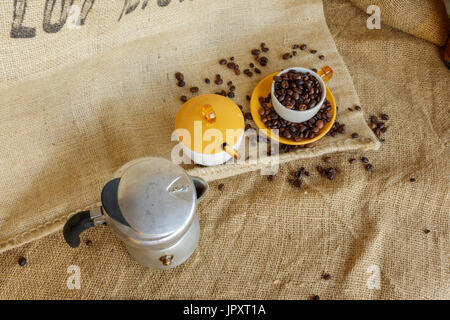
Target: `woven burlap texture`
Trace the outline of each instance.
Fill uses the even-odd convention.
[[[446,42],[449,36],[449,30],[450,26],[449,19],[443,0],[429,0],[425,1],[421,0],[352,0],[353,3],[365,11],[370,7],[374,5],[379,7],[381,11],[381,19],[382,23],[391,26],[420,38],[431,42],[439,46],[443,46]],[[368,13],[373,14],[374,12],[370,10]]]
[[[367,30],[365,26],[367,15],[346,0],[324,1],[327,23],[354,80],[366,120],[372,114],[388,113],[390,117],[385,145],[377,152],[348,151],[333,155],[331,165],[340,167],[342,173],[332,182],[318,176],[313,169],[321,162],[320,158],[297,160],[282,166],[280,172],[272,183],[255,171],[212,183],[210,193],[198,210],[202,231],[199,248],[188,262],[171,271],[151,271],[140,266],[129,256],[121,243],[106,226],[92,229],[83,235],[83,241],[91,239],[94,245],[72,249],[66,246],[60,232],[1,254],[0,294],[2,298],[92,299],[113,298],[123,299],[212,298],[305,299],[316,293],[323,299],[376,299],[399,298],[450,299],[448,214],[450,210],[448,172],[449,112],[448,71],[443,67],[437,48],[431,44],[387,27],[377,30]],[[69,290],[66,285],[67,269],[71,264],[80,266],[82,278],[81,290]],[[304,189],[293,189],[286,179],[302,165],[312,172],[312,177],[304,179]],[[359,158],[364,155],[376,166],[374,172],[366,173],[361,162],[351,166],[347,161],[351,157]],[[380,290],[366,284],[372,284],[378,267],[380,271]],[[22,255],[28,259],[28,265],[22,268],[16,262]],[[217,190],[218,182],[226,184],[223,193]],[[323,271],[332,275],[328,281],[321,278]],[[144,131],[144,120],[134,125]],[[411,177],[417,179],[415,183],[408,182]],[[133,145],[137,149],[147,146]],[[77,166],[67,169],[80,170]],[[341,111],[349,106],[341,105]]]
[[[56,33],[48,34],[36,31],[36,38],[7,40],[12,53],[1,58],[4,74],[0,96],[1,110],[0,136],[6,152],[0,156],[0,188],[3,198],[0,208],[0,251],[12,248],[59,230],[70,215],[99,201],[102,186],[111,178],[113,172],[128,161],[145,156],[171,157],[171,151],[176,142],[171,140],[175,116],[181,104],[179,97],[184,94],[191,96],[188,88],[195,85],[200,87],[200,93],[212,93],[225,87],[230,79],[237,87],[235,101],[249,108],[246,97],[264,76],[280,69],[296,65],[319,68],[326,63],[333,68],[335,75],[329,84],[340,107],[338,119],[347,124],[347,134],[335,138],[327,137],[319,142],[316,148],[280,156],[282,162],[338,151],[378,149],[379,142],[367,126],[362,113],[349,113],[345,108],[359,104],[350,75],[337,51],[324,19],[321,0],[271,2],[265,0],[250,8],[245,1],[214,2],[199,0],[159,7],[153,3],[122,16],[119,23],[114,12],[121,12],[123,3],[94,3],[84,25],[76,29],[65,28]],[[249,52],[263,41],[273,49],[267,55],[271,62],[261,75],[250,78],[244,75],[238,76],[217,62],[220,58],[233,56],[243,69],[254,59]],[[243,163],[209,168],[193,168],[188,172],[211,181],[259,169],[264,165]],[[306,42],[327,58],[323,61],[306,50],[287,63],[281,59],[281,54],[299,42]],[[27,26],[36,25],[41,18],[40,3],[34,2],[27,7]],[[219,72],[225,80],[222,87],[204,84],[204,77],[214,78]],[[173,74],[178,71],[184,72],[187,85],[182,89],[177,86]],[[33,56],[13,56],[13,47],[27,55],[33,50]],[[351,132],[359,132],[361,139],[350,139]],[[92,48],[81,52],[80,47]]]

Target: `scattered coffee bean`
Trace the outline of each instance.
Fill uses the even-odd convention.
[[[331,275],[327,273],[323,273],[322,275],[322,279],[326,280],[330,280],[331,279]]]
[[[191,87],[190,90],[191,93],[197,93],[199,90],[199,88],[197,87]]]
[[[292,57],[290,53],[286,53],[282,55],[282,59],[285,60],[287,60],[291,58]]]
[[[416,182],[416,179],[414,178],[410,178],[410,180],[409,180],[411,183]]]
[[[354,133],[350,136],[354,139],[355,139],[359,138],[359,134],[358,133]]]
[[[88,240],[85,242],[86,246],[92,246],[93,242],[90,240]]]
[[[235,96],[234,92],[231,91],[227,93],[227,96],[230,98],[234,98]]]
[[[261,54],[261,50],[257,49],[253,49],[251,52],[251,54],[255,56],[259,56]]]
[[[178,81],[182,81],[184,80],[184,76],[181,72],[177,72],[176,74],[175,72],[175,77]]]
[[[431,232],[429,229],[423,229],[423,231],[426,235],[427,234]]]
[[[178,81],[177,85],[180,87],[184,87],[185,86],[185,82],[183,81]]]
[[[227,64],[227,60],[225,59],[221,59],[219,62],[220,65],[226,65]]]
[[[292,48],[294,50],[299,48],[301,47],[297,44],[294,44]]]
[[[382,114],[381,117],[382,120],[387,121],[389,120],[389,116],[386,114]]]
[[[372,117],[371,115],[370,121],[375,124],[378,124],[379,121],[377,117],[373,115]]]
[[[223,84],[223,80],[220,78],[216,78],[214,82],[215,82],[216,85],[220,85]]]
[[[218,189],[219,191],[223,191],[225,189],[225,185],[222,183],[218,185]]]
[[[210,79],[209,78],[205,78],[205,82],[206,84],[210,84]]]
[[[20,257],[18,261],[18,264],[22,267],[26,265],[27,263],[27,259],[23,257]]]
[[[348,111],[353,112],[353,109],[352,108],[348,108]]]
[[[260,74],[261,74],[261,70],[258,68],[256,68],[254,69],[255,73]]]
[[[246,95],[247,102],[248,101],[252,100],[250,99],[252,98],[248,95]]]
[[[320,55],[319,58],[320,60],[324,60],[325,58],[325,56],[324,55]]]
[[[361,107],[358,105],[356,107],[355,105],[355,109],[358,111],[361,111]]]
[[[235,59],[234,56],[230,57],[231,62],[232,61],[236,60]]]
[[[301,50],[303,51],[307,49],[307,45],[306,44],[302,44],[300,47]]]
[[[230,86],[229,90],[230,88],[230,91],[234,92],[236,88],[233,84],[232,86]]]
[[[320,300],[320,296],[319,295],[315,295],[311,297],[311,300]]]
[[[297,56],[297,51],[293,51],[292,54],[292,56]]]
[[[264,67],[265,66],[267,65],[269,61],[267,57],[264,56],[260,58],[259,61],[260,65]]]
[[[338,134],[345,134],[345,124],[340,124],[340,123],[336,121],[333,125],[331,129],[330,130],[327,135],[334,137]]]
[[[180,99],[183,103],[184,102],[188,101],[188,98],[185,96],[181,96]]]
[[[311,50],[310,51],[311,54],[316,54],[317,52],[317,50],[313,50],[315,49]]]
[[[327,163],[330,163],[332,159],[332,158],[328,156],[329,157],[324,157],[322,160]]]
[[[315,68],[312,68],[311,70],[316,73],[319,71]]]
[[[235,65],[235,63],[233,62],[228,62],[227,67],[230,69],[234,69]]]
[[[374,169],[373,165],[369,163],[368,165],[367,163],[365,167],[366,171],[370,171],[369,172],[373,170]]]
[[[249,66],[250,68],[254,68],[255,67],[254,63],[250,63]]]
[[[234,71],[235,75],[239,76],[241,73],[239,69],[235,70]]]
[[[352,158],[348,160],[350,164],[352,164],[356,163],[356,159]]]
[[[268,175],[267,178],[268,181],[271,182],[274,180],[275,176],[276,175]]]
[[[247,120],[253,120],[252,114],[249,112],[248,112],[244,114],[244,118]]]
[[[369,159],[367,157],[363,157],[362,156],[361,161],[366,164],[369,163]]]

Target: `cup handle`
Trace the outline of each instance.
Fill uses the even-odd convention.
[[[326,85],[332,77],[333,75],[333,71],[329,66],[325,66],[319,70],[318,71],[317,73],[322,79],[325,83]]]
[[[223,151],[224,151],[231,156],[236,160],[240,159],[239,158],[239,153],[234,148],[230,147],[227,143],[223,143],[222,146]]]

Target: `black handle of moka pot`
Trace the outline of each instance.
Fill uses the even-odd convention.
[[[63,231],[64,238],[70,247],[75,248],[80,245],[80,234],[85,230],[95,226],[94,222],[91,218],[89,211],[83,211],[76,214],[69,219],[64,226]]]

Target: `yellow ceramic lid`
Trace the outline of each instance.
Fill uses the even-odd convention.
[[[243,134],[245,124],[243,114],[237,105],[231,100],[223,96],[215,94],[206,94],[192,98],[182,105],[176,117],[175,124],[175,128],[181,142],[184,145],[189,149],[202,154],[216,154],[223,151],[225,145],[232,147],[236,145]]]

